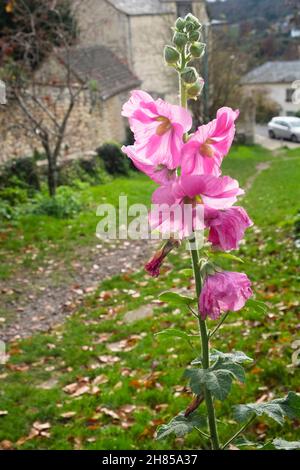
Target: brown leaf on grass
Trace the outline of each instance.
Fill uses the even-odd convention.
[[[119,415],[114,411],[108,408],[104,407],[101,407],[97,409],[99,411],[107,416],[119,421],[121,419]]]
[[[26,364],[18,364],[20,365],[12,364],[7,364],[7,368],[11,370],[11,371],[18,372],[26,372],[30,369],[28,365]]]
[[[97,386],[99,385],[106,384],[109,380],[107,376],[103,374],[100,374],[100,375],[94,378],[92,382],[93,386]]]
[[[0,442],[0,449],[3,450],[13,450],[14,446],[12,442],[8,440],[4,440]]]
[[[100,294],[99,298],[104,301],[110,300],[113,296],[113,292],[109,291],[104,291]]]
[[[0,410],[0,417],[3,417],[8,415],[8,411],[4,410]]]
[[[98,357],[99,361],[105,364],[111,365],[116,363],[120,361],[120,358],[116,356],[104,355],[102,355]]]
[[[51,423],[41,423],[37,420],[33,425],[28,436],[22,437],[18,440],[16,444],[19,446],[21,446],[28,441],[39,437],[44,438],[50,438],[50,432],[48,432],[51,427]]]
[[[60,417],[66,420],[72,419],[77,413],[72,411],[68,412],[66,412],[61,414]]]
[[[128,338],[122,340],[118,342],[108,344],[107,347],[110,351],[115,352],[128,352],[133,350],[136,346],[138,342],[143,337],[140,335],[133,335]]]
[[[130,381],[130,385],[135,388],[138,389],[144,388],[146,389],[157,388],[161,389],[162,385],[157,380],[162,374],[163,373],[159,371],[155,371],[150,374],[147,375],[142,378],[138,379],[134,379]]]
[[[104,343],[109,340],[112,335],[111,333],[102,333],[104,334],[100,334],[95,341],[92,342],[95,344],[99,344]]]

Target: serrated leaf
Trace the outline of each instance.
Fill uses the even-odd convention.
[[[182,437],[194,430],[195,427],[199,428],[206,425],[206,420],[204,416],[199,415],[197,411],[193,413],[191,413],[188,418],[184,416],[185,412],[182,412],[177,416],[171,420],[168,424],[160,426],[157,431],[157,440],[163,439],[173,433],[178,437]]]
[[[243,405],[239,405],[234,408],[234,415],[236,420],[240,422],[246,421],[251,415],[255,414],[259,416],[265,415],[276,421],[278,424],[282,425],[286,416],[292,419],[299,418],[300,416],[300,396],[293,392],[289,392],[287,397],[280,399],[276,399],[270,402],[264,403],[256,403]]]
[[[219,358],[224,359],[226,359],[238,364],[247,363],[253,362],[253,359],[247,356],[244,352],[240,351],[235,351],[231,353],[224,353],[214,349],[211,350],[210,359],[211,361],[215,361]]]
[[[245,372],[242,366],[227,359],[223,359],[219,357],[217,362],[212,368],[212,370],[218,370],[227,371],[232,374],[232,376],[238,380],[239,381],[243,383],[245,382]]]
[[[203,386],[206,386],[216,398],[222,401],[227,397],[230,391],[233,377],[232,378],[232,373],[227,370],[223,370],[199,369],[189,369],[185,371],[185,376],[189,378],[190,382],[190,386],[192,390],[196,395],[200,395],[203,391]]]
[[[176,306],[185,305],[189,305],[195,300],[191,298],[186,296],[183,296],[177,293],[173,292],[164,292],[166,293],[162,293],[159,297],[161,301],[176,305]]]
[[[273,440],[272,443],[276,449],[281,450],[295,450],[299,449],[300,451],[300,441],[287,441],[283,439],[279,438],[277,438]]]

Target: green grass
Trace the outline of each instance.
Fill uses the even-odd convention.
[[[187,284],[192,291],[193,286],[180,271],[190,266],[188,251],[182,248],[179,253],[170,257],[159,280],[150,279],[142,270],[132,275],[121,275],[101,284],[97,292],[84,300],[84,306],[63,325],[47,335],[38,334],[27,340],[9,346],[10,360],[0,371],[0,410],[8,410],[8,415],[0,417],[0,440],[10,440],[16,448],[27,449],[178,449],[200,448],[197,432],[184,439],[171,439],[161,442],[154,441],[153,434],[158,425],[166,422],[190,403],[191,396],[182,377],[185,368],[198,354],[198,339],[194,341],[194,350],[181,340],[159,339],[154,334],[170,326],[197,333],[196,321],[184,308],[172,310],[166,305],[153,302],[159,293],[171,288],[180,288]],[[233,404],[252,402],[266,394],[268,398],[285,395],[288,390],[300,391],[297,370],[291,366],[292,342],[299,338],[299,258],[293,240],[293,221],[299,209],[300,187],[300,157],[288,151],[278,157],[274,157],[258,147],[235,149],[225,162],[225,173],[240,178],[243,185],[261,161],[272,160],[272,166],[258,176],[243,202],[255,222],[238,254],[246,261],[244,265],[223,264],[230,269],[246,271],[253,281],[257,297],[268,304],[267,314],[259,314],[248,309],[231,315],[212,345],[220,350],[244,350],[255,362],[248,366],[246,387],[235,383],[227,403],[216,402],[221,438],[223,443],[236,429],[231,410]],[[34,234],[26,233],[26,241],[4,240],[4,251],[16,251],[20,257],[27,243],[43,250],[45,240],[51,239],[58,247],[62,242],[66,245],[58,250],[57,256],[62,256],[66,248],[74,251],[82,240],[81,233],[85,233],[85,243],[90,243],[94,235],[96,218],[92,209],[72,221],[73,231],[68,228],[69,221],[44,220],[34,219]],[[132,202],[148,201],[153,185],[143,177],[137,176],[130,180],[120,179],[102,187],[89,189],[83,196],[90,200],[91,209],[104,197],[116,203],[120,192],[128,193]],[[268,437],[281,436],[293,441],[300,438],[299,424],[289,422],[282,428],[266,419],[251,427],[248,437],[264,441]],[[85,394],[78,398],[72,398],[63,391],[63,387],[84,378],[90,381],[101,374],[106,375],[107,382],[99,386],[99,393],[95,395]],[[124,323],[124,313],[152,301],[154,312],[153,317],[129,325]],[[22,443],[19,439],[28,436],[35,421],[50,422],[50,437],[35,437]],[[107,346],[133,335],[138,335],[131,351],[111,352]],[[103,354],[118,357],[120,361],[110,365],[98,361]],[[24,224],[9,230],[24,232],[33,228],[28,219]],[[40,385],[52,379],[56,381],[50,390],[41,389]],[[60,414],[74,410],[77,414],[67,421]],[[122,419],[114,420],[104,409],[114,411]],[[124,405],[136,406],[130,413],[124,413]],[[105,339],[104,334],[112,335]]]

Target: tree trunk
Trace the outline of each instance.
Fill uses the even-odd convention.
[[[49,194],[52,198],[56,195],[57,183],[57,168],[56,161],[52,159],[54,158],[52,157],[48,156],[48,184]]]

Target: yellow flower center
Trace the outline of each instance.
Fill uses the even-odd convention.
[[[160,122],[156,130],[156,134],[160,136],[164,135],[167,132],[172,128],[172,125],[169,119],[163,116],[160,116],[156,118],[156,121]]]
[[[211,146],[214,142],[214,140],[212,139],[208,139],[200,146],[199,151],[200,154],[210,158],[212,158],[214,154],[214,151],[212,147]]]

